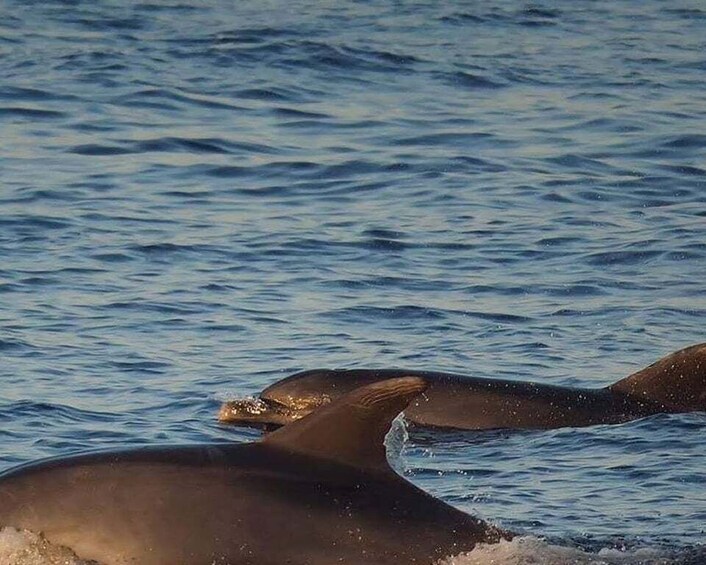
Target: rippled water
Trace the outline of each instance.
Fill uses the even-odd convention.
[[[385,1],[355,2],[23,2],[0,0],[0,353],[0,468],[45,456],[110,445],[254,438],[254,433],[217,427],[218,399],[254,393],[288,372],[321,366],[425,368],[583,386],[604,386],[674,350],[706,339],[702,324],[706,313],[706,108],[703,103],[706,10],[700,2],[583,1],[568,3]],[[591,552],[604,548],[691,550],[703,543],[706,514],[704,414],[653,417],[621,426],[539,432],[414,436],[403,461],[410,479],[441,498],[503,526]]]

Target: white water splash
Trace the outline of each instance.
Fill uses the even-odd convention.
[[[437,563],[437,565],[623,565],[667,565],[679,563],[679,561],[666,556],[658,550],[643,548],[623,551],[605,548],[596,553],[588,553],[576,548],[553,545],[542,539],[530,536],[522,536],[509,541],[504,540],[492,545],[479,544],[473,551],[447,558]]]
[[[615,549],[603,549],[596,553],[588,553],[576,548],[553,545],[537,537],[527,536],[490,545],[480,544],[472,551],[441,560],[434,565],[675,565],[684,561],[666,556],[658,550],[645,548],[622,551]],[[40,535],[28,531],[5,527],[0,530],[0,565],[101,565],[97,562],[82,560],[68,548],[51,544]]]
[[[402,456],[405,445],[409,438],[406,422],[402,413],[393,420],[390,430],[385,437],[384,443],[386,450],[386,456],[391,467],[401,474],[404,472],[404,461]]]
[[[99,565],[98,562],[82,560],[72,551],[68,548],[51,544],[40,535],[26,530],[20,530],[10,527],[5,527],[0,530],[0,565]]]

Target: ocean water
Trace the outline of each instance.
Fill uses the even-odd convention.
[[[694,1],[580,0],[575,2],[301,1],[0,1],[0,470],[41,457],[103,447],[217,440],[252,441],[258,433],[218,426],[215,416],[221,399],[251,395],[290,372],[319,367],[407,367],[580,386],[604,386],[686,345],[706,341],[706,111],[706,5]],[[623,425],[549,431],[413,434],[396,464],[411,481],[455,506],[526,535],[519,540],[455,557],[453,563],[705,563],[706,414],[660,415]],[[52,563],[40,539],[4,532],[0,547],[13,563]]]

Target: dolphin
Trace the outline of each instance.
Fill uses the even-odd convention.
[[[675,352],[647,367],[605,388],[580,388],[557,386],[523,381],[477,378],[448,373],[414,370],[380,369],[331,370],[323,369],[300,372],[283,379],[264,389],[258,398],[226,402],[221,406],[219,417],[220,422],[270,429],[287,424],[313,411],[355,388],[384,379],[408,375],[421,377],[429,384],[426,392],[412,401],[405,411],[405,419],[413,426],[475,430],[499,428],[542,429],[621,423],[659,413],[675,413],[706,410],[706,344],[698,344]]]
[[[479,542],[493,543],[513,535],[449,506],[409,483],[389,467],[382,443],[394,417],[427,386],[418,376],[376,382],[355,390],[313,413],[251,444],[217,444],[144,448],[92,453],[52,459],[21,466],[0,475],[0,524],[41,533],[50,543],[71,548],[81,559],[94,560],[104,565],[330,565],[334,563],[363,564],[430,564],[441,558],[472,549]]]

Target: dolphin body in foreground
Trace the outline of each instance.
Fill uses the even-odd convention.
[[[69,547],[80,557],[108,565],[298,565],[431,563],[443,557],[472,549],[479,542],[495,542],[510,535],[430,496],[393,472],[386,461],[383,441],[393,418],[427,387],[421,378],[411,377],[381,381],[359,389],[255,443],[246,445],[224,444],[150,448],[88,454],[59,458],[22,466],[0,475],[0,525],[41,532],[50,543]]]
[[[381,380],[407,375],[422,377],[429,384],[426,392],[412,401],[405,413],[406,421],[415,426],[475,430],[501,428],[542,429],[620,423],[659,413],[676,413],[706,410],[706,344],[698,344],[675,352],[647,367],[607,387],[598,389],[563,387],[522,381],[476,378],[447,373],[396,369],[314,370],[297,373],[275,383],[263,391],[258,398],[223,403],[218,418],[222,422],[270,429],[290,423],[358,387]]]

